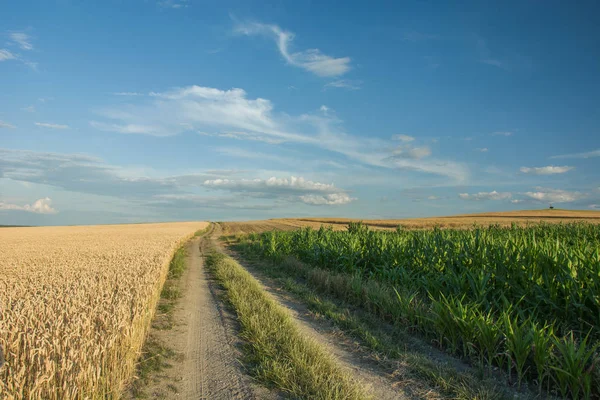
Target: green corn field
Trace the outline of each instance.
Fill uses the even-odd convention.
[[[525,227],[475,227],[465,230],[405,230],[400,227],[395,231],[372,231],[360,223],[352,223],[346,231],[302,229],[294,231],[276,231],[250,235],[244,239],[247,248],[263,257],[276,261],[292,256],[312,266],[352,275],[364,282],[375,282],[395,293],[392,303],[375,299],[364,304],[388,321],[402,325],[427,338],[440,347],[489,371],[499,368],[508,380],[519,389],[525,381],[542,393],[553,393],[564,398],[587,399],[600,397],[600,357],[597,351],[600,344],[600,227],[589,224],[533,225]]]

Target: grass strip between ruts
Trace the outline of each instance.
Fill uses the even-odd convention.
[[[206,257],[206,264],[217,279],[225,289],[227,298],[234,309],[241,325],[241,336],[245,341],[245,355],[250,369],[256,378],[264,383],[275,387],[298,398],[323,399],[363,399],[368,397],[359,384],[353,381],[349,374],[337,365],[335,361],[319,343],[301,333],[288,311],[267,294],[256,279],[234,260],[221,253],[213,252]]]

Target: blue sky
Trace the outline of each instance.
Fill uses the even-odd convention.
[[[180,220],[231,220],[305,216],[343,216],[363,218],[419,217],[476,212],[541,208],[600,209],[600,28],[595,17],[600,13],[598,2],[461,2],[460,7],[444,2],[346,2],[154,1],[24,1],[0,3],[0,224],[82,224]]]

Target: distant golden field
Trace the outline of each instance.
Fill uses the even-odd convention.
[[[504,226],[508,226],[514,223],[521,225],[544,222],[545,223],[561,223],[584,222],[600,224],[600,212],[596,211],[568,210],[555,209],[555,210],[543,209],[545,210],[531,210],[500,212],[494,212],[438,217],[421,218],[361,220],[367,225],[376,229],[394,229],[399,225],[411,229],[440,227],[445,228],[464,228],[471,227],[475,224],[482,226],[496,224]],[[316,228],[323,224],[330,225],[335,229],[344,229],[349,222],[356,222],[361,219],[341,218],[300,218],[271,220],[269,222],[300,227],[305,226]]]
[[[42,399],[117,398],[132,374],[154,312],[173,252],[186,239],[208,225],[204,222],[69,227],[0,228],[0,346],[4,352],[6,361],[0,369],[0,399]]]

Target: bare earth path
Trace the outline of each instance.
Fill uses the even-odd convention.
[[[196,237],[186,244],[188,268],[179,283],[183,295],[178,301],[174,314],[175,326],[170,330],[162,330],[152,329],[150,336],[179,355],[175,360],[170,362],[170,366],[152,377],[152,381],[143,391],[152,398],[205,399],[264,399],[275,398],[267,390],[256,385],[245,375],[239,362],[240,353],[237,348],[239,341],[236,335],[235,319],[227,310],[223,309],[216,295],[216,284],[212,282],[204,267],[202,251],[206,246],[204,237]]]
[[[173,314],[174,326],[169,330],[151,329],[149,340],[155,340],[179,355],[168,361],[169,367],[153,374],[149,383],[142,388],[146,396],[155,399],[231,399],[236,400],[257,399],[273,400],[283,397],[255,383],[244,371],[239,361],[242,355],[239,349],[241,343],[237,335],[238,327],[234,316],[222,303],[219,298],[220,290],[204,267],[204,254],[215,248],[236,257],[233,253],[222,247],[218,240],[224,229],[218,224],[214,224],[210,231],[203,236],[194,238],[186,244],[187,269],[178,284],[183,296],[178,301]],[[314,320],[304,305],[285,296],[268,284],[269,280],[258,271],[238,259],[276,300],[290,311],[302,332],[320,343],[336,358],[341,366],[352,373],[357,380],[361,382],[376,399],[388,400],[409,398],[383,370],[354,348],[354,344],[345,341],[337,335],[335,330],[328,322]]]

